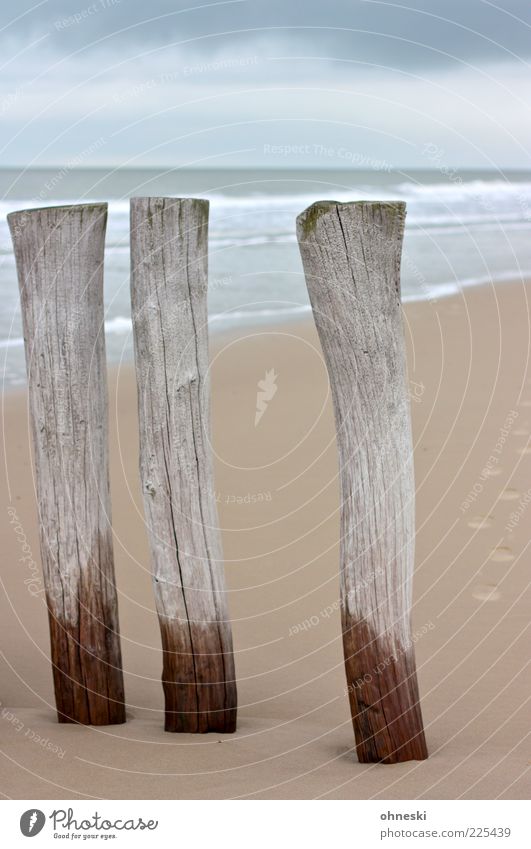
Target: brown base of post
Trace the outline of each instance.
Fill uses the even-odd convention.
[[[348,690],[356,742],[356,748],[359,761],[363,763],[379,762],[389,764],[413,760],[422,760],[428,757],[421,712],[413,646],[393,647],[390,639],[378,635],[363,621],[343,630],[343,639]]]
[[[53,675],[58,721],[62,723],[74,723],[99,726],[125,723],[126,717],[121,668],[113,666],[111,661],[104,656],[105,652],[99,651],[97,656],[83,647],[79,631],[68,631],[65,626],[50,618]],[[109,634],[110,641],[115,635]],[[104,628],[100,626],[102,633]]]
[[[175,625],[160,623],[163,649],[163,665],[162,682],[165,700],[165,731],[181,733],[232,733],[236,731],[237,711],[237,696],[232,655],[232,648],[229,653],[221,651],[220,632],[215,625],[208,628],[203,627],[193,635],[193,650],[186,651],[176,645],[178,638]]]
[[[77,589],[77,621],[75,625],[64,623],[49,609],[49,621],[54,684],[58,718],[59,723],[75,723],[99,726],[125,723],[126,717],[121,655],[116,608],[105,602],[104,597],[106,586],[81,585]],[[98,573],[89,569],[88,574]]]

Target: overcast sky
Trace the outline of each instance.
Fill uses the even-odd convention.
[[[37,3],[19,0],[3,4],[0,13],[0,113],[3,131],[0,140],[0,165],[161,165],[297,167],[376,167],[383,162],[395,168],[426,167],[531,168],[531,3],[527,0],[404,0],[403,4],[377,0],[240,0],[213,3],[161,0],[47,0]]]

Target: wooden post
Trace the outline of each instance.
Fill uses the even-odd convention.
[[[427,757],[420,706],[410,621],[412,576],[414,564],[414,481],[410,416],[400,298],[400,262],[406,204],[369,202],[343,204],[324,201],[311,206],[297,218],[297,233],[311,303],[329,374],[334,405],[340,469],[341,503],[341,603],[346,675],[359,761],[392,763]]]
[[[34,446],[36,486],[40,518],[40,544],[49,617],[56,703],[59,721],[99,725],[125,722],[124,695],[113,557],[108,468],[108,436],[105,349],[103,329],[103,267],[107,204],[95,204],[20,211],[8,216],[15,253],[20,292],[29,388],[29,409]]]
[[[140,428],[140,471],[151,551],[154,586],[163,646],[163,686],[165,697],[165,730],[179,732],[233,732],[236,726],[236,689],[231,630],[227,612],[222,553],[214,490],[212,453],[210,446],[210,393],[208,377],[207,274],[208,228],[208,201],[192,199],[134,198],[131,202],[131,285]]]

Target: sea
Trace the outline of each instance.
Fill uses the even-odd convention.
[[[173,167],[154,169],[80,169],[67,165],[41,169],[0,169],[0,356],[4,389],[25,384],[25,364],[16,269],[6,216],[10,211],[52,205],[97,201],[109,202],[105,265],[105,321],[107,356],[110,363],[133,359],[129,282],[129,197],[141,195],[207,198],[210,202],[209,237],[209,333],[284,322],[311,314],[295,233],[295,217],[315,200],[403,200],[408,205],[402,264],[402,301],[428,300],[437,305],[440,299],[477,285],[502,285],[507,281],[531,279],[531,171],[467,171],[447,168],[405,171],[369,170],[212,169],[194,170]]]

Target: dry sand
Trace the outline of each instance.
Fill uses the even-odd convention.
[[[4,431],[7,475],[1,529],[3,559],[0,621],[2,793],[11,798],[527,798],[530,758],[525,739],[529,729],[527,661],[529,606],[526,596],[530,556],[531,489],[531,375],[528,371],[530,333],[528,287],[516,285],[468,290],[463,296],[406,306],[417,480],[417,551],[414,626],[421,692],[430,759],[393,766],[358,764],[344,683],[338,608],[338,482],[333,423],[326,373],[313,323],[249,331],[213,343],[213,427],[218,496],[234,632],[239,693],[239,729],[233,737],[173,735],[163,733],[160,641],[153,603],[137,471],[136,399],[131,367],[111,374],[112,490],[118,587],[129,721],[125,726],[101,728],[58,726],[54,715],[46,615],[41,593],[36,516],[24,392],[4,397]],[[279,388],[257,428],[254,424],[257,381],[273,367]],[[20,561],[25,540],[36,562]],[[9,508],[14,508],[21,528],[16,535]]]

